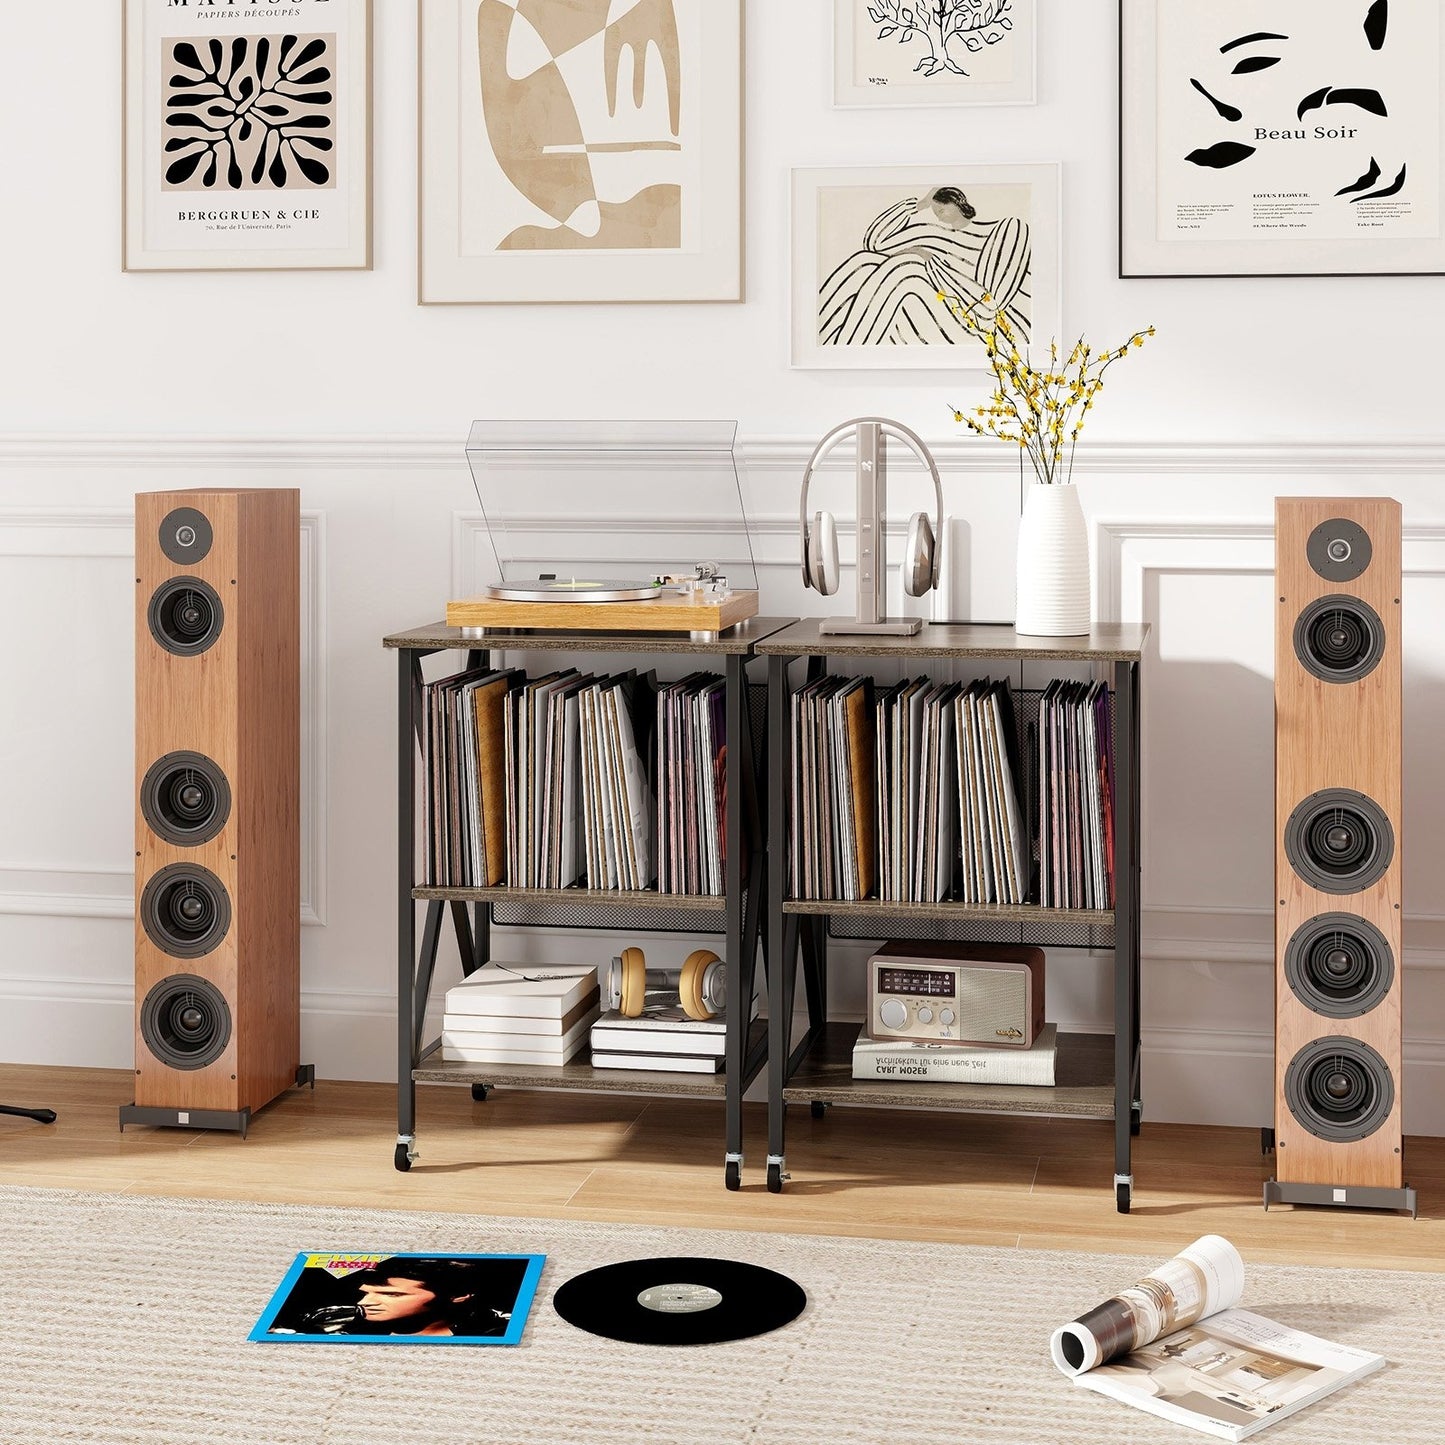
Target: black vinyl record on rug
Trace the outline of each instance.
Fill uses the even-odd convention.
[[[670,1257],[627,1261],[595,1269],[568,1280],[557,1290],[552,1303],[564,1320],[585,1331],[624,1342],[651,1345],[684,1345],[717,1343],[747,1338],[774,1330],[794,1320],[806,1305],[807,1295],[797,1283],[780,1273],[748,1263],[708,1258]]]

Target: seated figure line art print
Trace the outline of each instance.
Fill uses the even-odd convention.
[[[1030,225],[1019,216],[982,217],[964,189],[946,183],[889,205],[866,226],[860,246],[824,275],[818,290],[817,339],[822,347],[971,345],[975,339],[943,295],[961,300],[984,326],[1003,313],[1024,342],[1032,333]]]
[[[685,94],[676,0],[478,0],[476,13],[481,101],[486,143],[510,185],[539,215],[535,222],[516,226],[498,240],[497,250],[675,250],[682,246],[683,189],[680,170]]]

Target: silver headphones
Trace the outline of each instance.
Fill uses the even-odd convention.
[[[859,616],[864,609],[864,592],[874,592],[881,599],[885,570],[884,535],[886,496],[886,435],[900,439],[927,468],[934,483],[936,508],[933,521],[924,511],[913,512],[908,525],[902,587],[908,596],[917,598],[938,585],[941,556],[938,541],[943,529],[943,490],[937,466],[927,446],[915,432],[900,422],[878,416],[852,419],[830,430],[817,445],[805,469],[800,500],[800,536],[804,585],[828,596],[836,592],[839,584],[837,529],[833,515],[825,510],[815,513],[811,526],[808,519],[808,497],[813,471],[827,452],[848,434],[856,434],[858,449]]]

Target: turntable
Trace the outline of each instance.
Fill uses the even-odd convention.
[[[470,632],[540,630],[718,634],[758,614],[756,573],[734,456],[735,422],[626,422],[514,423],[475,422],[466,449],[481,507],[487,547],[476,546],[476,574],[491,576],[466,597],[447,604],[446,622]],[[676,566],[679,556],[705,548],[720,560]]]

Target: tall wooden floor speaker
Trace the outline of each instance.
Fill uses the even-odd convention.
[[[1401,1059],[1401,799],[1402,795],[1401,510],[1391,499],[1280,498],[1276,505],[1276,842],[1275,1177],[1265,1184],[1264,1201],[1415,1210],[1415,1193],[1403,1183]]]
[[[297,490],[199,490],[140,494],[136,499],[136,763],[135,1102],[121,1109],[121,1123],[246,1130],[252,1114],[309,1073],[299,1065],[299,498]]]

